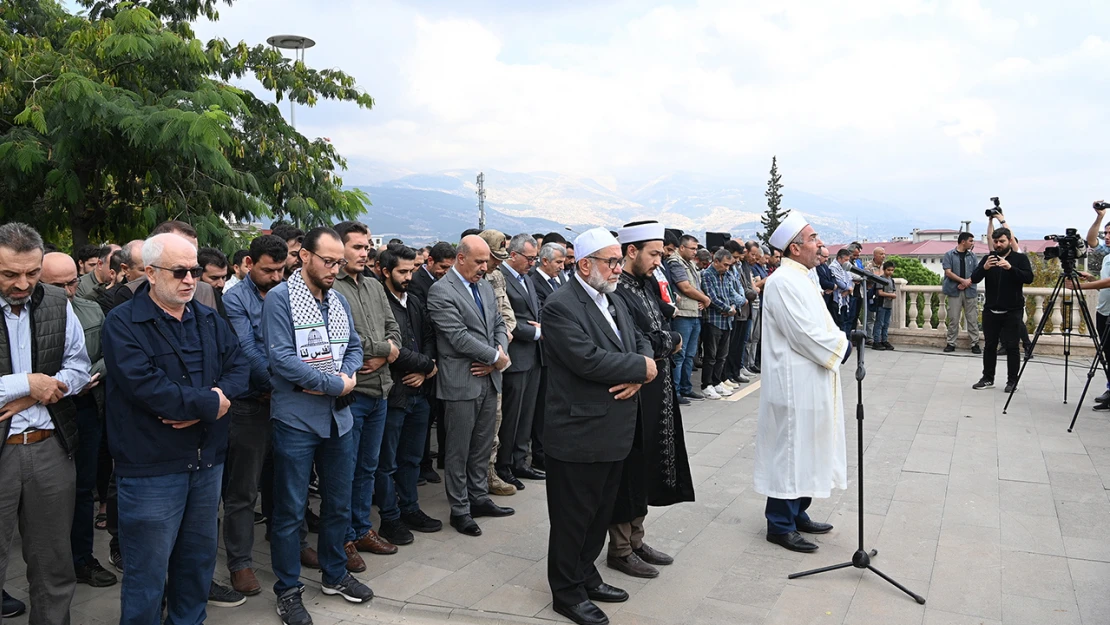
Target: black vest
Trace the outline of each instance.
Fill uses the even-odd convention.
[[[32,372],[55,376],[62,369],[66,337],[67,307],[68,301],[65,291],[57,287],[39,283],[33,291],[29,307],[31,314],[30,323],[32,343]],[[67,397],[47,407],[55,428],[55,435],[66,452],[71,453],[76,447],[78,432],[75,406],[71,398]],[[5,316],[0,314],[0,375],[12,374],[11,349]],[[9,436],[11,420],[7,419],[0,424],[0,442]]]

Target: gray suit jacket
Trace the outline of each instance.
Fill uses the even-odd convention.
[[[517,321],[512,333],[513,340],[509,345],[509,354],[512,364],[505,372],[516,373],[530,370],[542,364],[542,355],[540,351],[540,341],[536,341],[536,328],[529,321],[539,322],[540,305],[538,299],[537,288],[531,277],[525,274],[524,279],[527,287],[522,286],[520,282],[503,263],[500,269],[505,278],[507,294]]]
[[[492,364],[495,360],[498,345],[508,353],[508,341],[503,318],[498,310],[496,296],[488,280],[481,280],[477,283],[485,314],[484,319],[480,316],[469,285],[461,280],[452,269],[444,277],[433,284],[428,293],[427,308],[429,316],[435,325],[438,351],[437,397],[442,400],[459,401],[476,399],[481,392],[484,380],[472,375],[470,369],[473,362]],[[495,370],[489,376],[497,392],[501,392],[501,372]]]
[[[606,462],[623,461],[631,451],[636,430],[640,397],[617,401],[608,389],[620,383],[645,381],[647,368],[645,357],[653,358],[652,346],[637,328],[623,301],[614,295],[608,296],[619,332],[619,339],[597,307],[574,277],[547,298],[543,313],[543,340],[548,372],[544,429],[544,450],[547,455],[566,462]],[[662,369],[658,375],[667,375]]]

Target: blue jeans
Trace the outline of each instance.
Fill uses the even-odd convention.
[[[796,530],[796,520],[809,521],[810,519],[806,511],[812,501],[809,497],[787,500],[768,497],[765,509],[765,515],[767,519],[768,527],[767,533],[773,535],[787,534]]]
[[[884,342],[888,340],[888,333],[892,312],[892,308],[886,308],[880,307],[875,309],[876,314],[873,329],[873,342]]]
[[[304,518],[310,476],[314,461],[319,478],[320,510],[320,529],[317,548],[323,581],[330,584],[338,583],[346,574],[347,558],[344,549],[344,540],[351,516],[351,493],[354,470],[353,432],[340,436],[333,418],[330,438],[322,438],[313,433],[297,429],[279,420],[272,420],[272,448],[274,467],[274,501],[270,549],[273,570],[277,578],[274,588],[275,594],[280,595],[287,590],[302,586],[298,579],[301,570],[300,557],[300,531]]]
[[[385,429],[375,482],[374,503],[378,506],[382,521],[398,520],[402,513],[409,514],[419,510],[417,486],[430,413],[430,404],[424,395],[417,394],[405,397],[405,407],[388,407]]]
[[[160,625],[163,594],[167,600],[166,625],[198,625],[205,622],[207,600],[217,558],[217,522],[223,464],[197,471],[149,477],[117,477],[119,531],[123,558],[128,570],[122,580],[120,625]]]
[[[682,338],[682,349],[672,356],[674,367],[674,380],[675,386],[680,396],[691,393],[693,389],[691,378],[701,329],[701,319],[697,317],[675,317],[672,321],[672,329],[680,334]]]
[[[94,493],[102,432],[102,426],[96,404],[91,393],[74,398],[77,407],[76,418],[78,429],[78,446],[74,451],[76,478],[76,489],[75,506],[70,537],[74,567],[85,565],[93,558],[95,512]]]
[[[354,458],[354,477],[351,490],[351,501],[350,520],[346,535],[346,541],[355,541],[367,534],[373,527],[371,519],[373,499],[375,490],[375,480],[386,422],[388,404],[385,398],[372,398],[356,391],[354,401],[350,407],[353,419],[352,442]]]

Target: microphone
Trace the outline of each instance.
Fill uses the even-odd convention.
[[[861,269],[853,265],[849,264],[848,271],[870,281],[887,288],[893,288],[893,284],[892,281],[883,276],[880,276]]]

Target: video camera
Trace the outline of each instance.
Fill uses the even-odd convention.
[[[1086,256],[1087,247],[1085,241],[1077,232],[1076,228],[1066,228],[1066,235],[1045,235],[1044,240],[1056,241],[1057,246],[1044,248],[1044,260],[1059,259],[1064,270],[1069,273],[1074,269],[1077,260]]]

